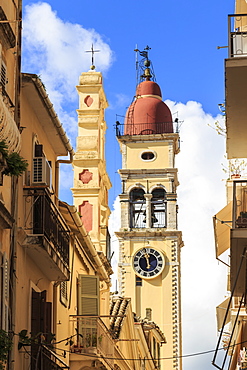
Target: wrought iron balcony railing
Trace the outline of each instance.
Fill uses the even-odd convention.
[[[69,262],[69,231],[60,213],[55,205],[52,201],[50,196],[46,188],[29,188],[25,195],[25,229],[28,234],[41,235],[45,236],[48,241],[59,254],[63,260],[68,266]]]
[[[71,352],[76,353],[85,354],[89,355],[90,353],[93,355],[98,354],[103,357],[106,362],[112,367],[114,362],[113,360],[114,354],[114,342],[111,336],[109,331],[104,323],[100,317],[92,316],[70,316],[70,334],[72,338],[73,343],[71,347]]]
[[[35,369],[44,370],[65,370],[65,369],[69,370],[69,366],[57,356],[57,354],[44,345],[40,344],[39,345],[35,345],[40,347],[39,348],[36,352],[36,358],[32,358],[31,369],[32,370],[37,370]]]
[[[238,57],[247,57],[247,14],[234,14],[228,16],[228,56],[229,58]]]
[[[245,179],[240,179],[238,180],[234,180],[233,183],[233,196],[232,217],[232,227],[233,229],[238,228],[247,228],[247,180]]]

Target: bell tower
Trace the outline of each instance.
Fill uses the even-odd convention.
[[[109,258],[110,250],[108,240],[108,220],[110,213],[108,205],[108,191],[111,185],[106,169],[105,154],[105,141],[106,123],[104,117],[104,112],[108,105],[103,87],[102,78],[102,74],[94,70],[94,65],[89,72],[83,72],[80,77],[77,89],[79,95],[78,124],[78,133],[76,151],[73,161],[74,173],[74,187],[72,188],[74,203],[80,215],[85,228],[94,244],[97,251],[103,252]]]
[[[177,230],[177,186],[179,185],[175,165],[175,156],[179,151],[179,133],[174,133],[171,113],[167,105],[163,102],[160,87],[153,79],[147,52],[141,52],[140,55],[145,56],[142,80],[137,87],[134,101],[128,108],[123,126],[117,121],[116,132],[122,155],[122,167],[119,171],[122,182],[122,191],[120,195],[121,209],[121,229],[116,233],[120,244],[119,273],[119,289],[122,296],[131,298],[133,310],[141,319],[155,322],[164,334],[167,341],[156,352],[156,356],[161,358],[161,368],[167,370],[182,369],[181,357],[182,352],[181,339],[181,305],[180,282],[180,250],[183,245],[181,232]]]

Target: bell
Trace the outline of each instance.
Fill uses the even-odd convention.
[[[156,214],[152,214],[151,217],[152,222],[153,224],[157,222],[158,222],[158,220],[155,215]]]

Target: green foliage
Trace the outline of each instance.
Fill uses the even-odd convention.
[[[24,346],[30,346],[31,344],[31,336],[30,338],[27,334],[27,329],[26,331],[25,329],[20,332],[19,331],[19,335],[18,350],[19,350]]]
[[[3,156],[5,159],[8,155],[8,147],[5,141],[3,140],[4,141],[0,141],[0,152]]]
[[[13,344],[12,340],[7,332],[1,329],[0,330],[0,370],[4,370],[5,368],[4,364],[7,362],[8,354],[11,349]]]
[[[10,154],[8,154],[8,147],[5,141],[3,140],[1,141],[0,142],[0,152],[6,161],[7,166],[3,172],[4,175],[12,176],[20,176],[26,170],[28,166],[28,162],[21,156],[18,153],[14,152]]]
[[[10,176],[12,176],[13,175],[18,177],[19,176],[26,170],[28,166],[28,162],[21,156],[18,153],[14,152],[10,154],[6,157],[7,167],[4,171],[3,174]]]

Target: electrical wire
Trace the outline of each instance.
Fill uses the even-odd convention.
[[[215,352],[215,349],[211,349],[213,350],[209,350],[193,353],[181,355],[169,357],[164,357],[160,358],[161,362],[163,360],[169,360],[183,358],[195,357],[198,356],[213,353]],[[50,345],[52,345],[55,350],[73,354],[74,352],[70,350],[65,350],[67,349],[57,347],[56,344],[59,344],[63,342],[69,342],[74,337],[78,335],[79,334],[75,334],[75,335],[68,337],[57,342],[50,343]],[[115,360],[134,361],[140,361],[140,358],[126,358],[110,357],[102,356],[103,359],[110,360]],[[76,354],[88,357],[98,358],[99,360],[100,356],[96,354],[80,353],[76,353]],[[242,344],[247,343],[247,340],[237,343],[233,344],[227,347],[227,351],[228,350]],[[222,347],[217,350],[226,350],[226,348]],[[151,359],[144,359],[146,360],[153,361],[152,357]],[[18,336],[20,335],[18,334],[13,334]],[[42,343],[45,344],[46,346],[46,343]]]
[[[204,351],[188,354],[175,356],[169,357],[164,357],[159,359],[160,361],[165,360],[170,360],[182,358],[186,358],[199,356],[207,354],[214,353],[215,349],[211,350]],[[126,358],[110,357],[102,356],[103,359],[110,360],[114,360],[133,361],[140,361],[140,358]],[[100,359],[99,355],[94,354],[82,353],[76,353],[76,354],[88,357],[91,357]],[[75,352],[73,352],[69,350],[65,350],[57,347],[53,347],[57,350],[73,354]],[[247,340],[236,344],[231,345],[228,349],[247,342]],[[153,361],[153,358],[147,359],[149,358],[145,358],[145,360],[152,361]],[[223,347],[222,347],[218,349],[221,350],[227,350]]]

